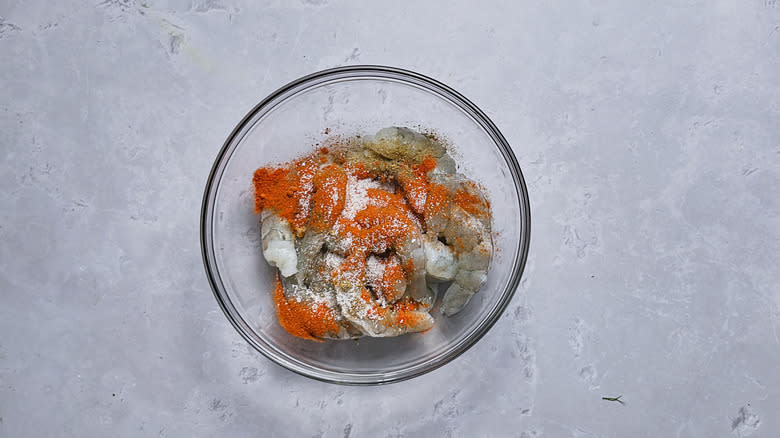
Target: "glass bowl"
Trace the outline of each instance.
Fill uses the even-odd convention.
[[[313,379],[344,384],[380,384],[408,379],[430,371],[451,361],[477,342],[496,322],[511,300],[521,278],[529,247],[530,215],[527,190],[515,156],[502,134],[483,112],[459,93],[439,82],[414,72],[384,66],[349,66],[322,71],[300,78],[277,90],[251,110],[230,134],[217,157],[206,184],[201,215],[201,245],[207,275],[219,305],[238,332],[257,350],[281,366]],[[254,194],[251,179],[256,168],[286,161],[313,151],[317,143],[332,135],[350,136],[373,133],[387,125],[433,130],[452,144],[459,171],[485,186],[492,207],[495,251],[486,284],[460,313],[446,318],[436,307],[432,312],[436,322],[431,331],[392,338],[363,338],[357,341],[335,341],[315,342],[293,337],[278,324],[271,294],[275,272],[262,257],[259,218],[253,211]]]

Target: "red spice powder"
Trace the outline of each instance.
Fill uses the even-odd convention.
[[[387,263],[384,268],[383,274],[381,280],[381,286],[383,290],[388,291],[393,290],[396,284],[400,281],[405,281],[405,273],[403,269],[399,264],[395,263]]]
[[[363,247],[353,246],[350,254],[342,263],[340,267],[340,271],[336,274],[338,278],[344,278],[344,273],[349,273],[348,275],[350,280],[364,283],[366,280],[367,260],[366,262],[367,252]]]
[[[335,334],[339,332],[340,326],[336,320],[331,310],[324,303],[320,303],[313,306],[293,300],[288,300],[284,295],[282,283],[277,274],[273,296],[277,310],[277,314],[280,325],[292,335],[306,339],[321,341],[320,338],[329,333]]]
[[[398,181],[413,211],[418,214],[423,214],[425,209],[429,189],[429,185],[426,174],[436,166],[436,160],[432,157],[427,157],[419,164],[414,165],[409,168],[402,167],[398,173]]]
[[[453,202],[467,212],[475,216],[487,216],[489,212],[489,204],[481,199],[481,198],[466,190],[460,189],[453,195]]]
[[[299,237],[303,235],[310,212],[310,206],[312,194],[315,188],[314,181],[319,167],[313,158],[308,157],[293,163],[291,172],[288,176],[289,191],[292,191],[293,197],[296,201],[296,211],[294,219],[290,221],[296,233]]]
[[[255,171],[253,182],[255,189],[255,212],[259,213],[265,208],[269,207],[276,209],[279,214],[284,217],[294,214],[295,205],[287,196],[287,176],[289,172],[286,168],[260,168]]]
[[[378,176],[370,171],[366,167],[363,163],[349,163],[344,166],[346,171],[352,175],[359,179],[374,178]]]
[[[267,208],[274,210],[278,215],[289,222],[299,236],[303,234],[303,229],[308,219],[309,200],[313,190],[313,181],[318,167],[312,158],[308,157],[291,163],[288,167],[269,168],[271,167],[260,168],[256,170],[253,179],[253,184],[255,188],[255,211],[259,212]]]
[[[310,225],[314,230],[321,231],[327,231],[335,222],[343,210],[346,198],[347,175],[341,167],[331,164],[320,169],[314,178],[314,193],[311,200],[312,204]]]
[[[451,201],[449,195],[449,191],[445,186],[435,183],[430,183],[428,187],[428,193],[426,197],[426,201],[424,215],[426,222],[431,220],[435,216],[446,208],[448,208]]]
[[[435,168],[437,163],[435,157],[429,156],[424,159],[419,165],[414,166],[415,173],[422,174],[426,174]]]
[[[419,313],[420,304],[410,299],[405,299],[394,304],[392,308],[396,315],[396,319],[398,324],[409,327],[415,326],[420,323],[421,319],[425,317]]]
[[[390,248],[394,248],[401,243],[412,233],[416,226],[407,213],[390,205],[384,207],[369,205],[355,215],[354,223],[358,226],[350,227],[353,235],[359,238],[358,244],[363,245],[369,252],[380,253]]]

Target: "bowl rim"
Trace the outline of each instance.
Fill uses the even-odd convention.
[[[454,89],[434,79],[416,72],[400,68],[381,65],[351,65],[322,70],[300,77],[275,90],[253,107],[240,121],[230,133],[217,155],[209,173],[204,192],[200,215],[200,238],[202,259],[207,278],[217,302],[230,323],[253,348],[275,363],[302,376],[329,383],[348,385],[378,385],[404,381],[430,372],[450,362],[468,350],[486,334],[502,316],[518,287],[527,261],[530,244],[530,203],[526,184],[516,157],[511,147],[497,127],[487,115],[472,102]],[[389,373],[351,374],[322,369],[299,361],[273,346],[259,344],[247,331],[252,331],[225,293],[221,292],[215,276],[219,276],[213,247],[208,240],[209,213],[213,210],[212,194],[219,186],[215,178],[224,159],[236,137],[257,114],[289,92],[310,83],[320,83],[342,75],[353,75],[345,80],[361,79],[358,75],[368,76],[368,79],[390,79],[412,86],[419,86],[462,109],[487,132],[499,150],[510,170],[521,209],[520,220],[521,232],[511,277],[496,306],[464,339],[435,358],[415,365],[415,369],[408,371],[404,369]]]

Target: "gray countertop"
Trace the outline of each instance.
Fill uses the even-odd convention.
[[[202,0],[4,1],[0,8],[0,436],[154,436],[329,436],[701,437],[780,436],[780,2],[775,0],[687,2],[608,1],[544,2],[395,2]],[[458,89],[485,110],[511,142],[527,179],[532,205],[532,245],[524,280],[507,312],[483,340],[452,363],[412,381],[380,387],[342,387],[309,380],[276,366],[248,347],[218,309],[203,272],[198,237],[201,192],[217,150],[236,123],[265,95],[294,78],[323,68],[356,63],[393,65],[430,75]],[[601,400],[620,395],[626,404]]]

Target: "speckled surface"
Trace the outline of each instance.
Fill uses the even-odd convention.
[[[478,8],[474,2],[394,2],[201,0],[3,1],[0,9],[0,436],[234,436],[377,436],[653,437],[780,436],[780,131],[780,1],[772,0],[689,2],[636,2],[597,0],[553,6],[545,2],[504,2]],[[373,62],[412,69],[442,80],[470,97],[492,117],[514,148],[529,184],[533,217],[531,254],[521,289],[503,318],[482,341],[453,363],[412,381],[381,387],[342,387],[312,381],[285,371],[249,349],[220,312],[203,273],[198,238],[198,216],[203,186],[216,152],[237,121],[268,92],[297,77],[329,66]],[[622,394],[625,405],[600,399]]]

